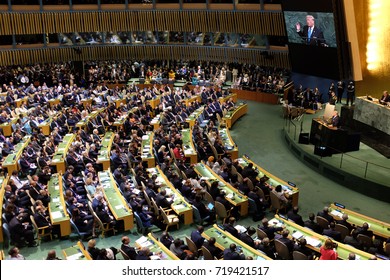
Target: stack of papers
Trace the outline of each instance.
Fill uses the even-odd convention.
[[[321,245],[321,241],[318,239],[308,236],[306,237],[305,238],[307,242],[307,244],[308,244],[314,247],[320,247]]]
[[[303,237],[303,233],[299,231],[296,231],[296,232],[292,234],[292,237],[297,240]]]
[[[180,210],[185,208],[185,205],[181,204],[177,204],[179,205],[174,205],[173,208],[177,210]]]
[[[341,219],[343,214],[344,213],[340,213],[342,212],[336,210],[332,210],[331,213],[331,215],[340,217]]]

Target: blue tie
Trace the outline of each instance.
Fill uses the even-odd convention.
[[[309,26],[308,33],[308,42],[310,42],[312,32],[312,28],[310,27]]]

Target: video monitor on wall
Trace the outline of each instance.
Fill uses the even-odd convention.
[[[338,46],[335,25],[335,15],[332,0],[283,0],[282,5],[288,40],[289,52],[293,71],[296,72],[321,77],[339,79]]]

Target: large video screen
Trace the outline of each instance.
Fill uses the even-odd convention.
[[[286,11],[285,10],[284,15],[285,22],[287,29],[288,42],[291,43],[304,44],[312,46],[327,47],[337,47],[336,35],[334,25],[334,18],[333,13],[305,12]]]
[[[333,0],[282,0],[282,6],[288,39],[289,53],[293,72],[322,77],[338,79],[340,75],[338,55],[338,43],[336,31],[334,9],[332,4]]]

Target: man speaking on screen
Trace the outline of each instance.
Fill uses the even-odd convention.
[[[315,20],[313,16],[311,15],[307,15],[306,18],[306,24],[303,28],[302,30],[301,25],[298,21],[296,24],[296,30],[299,35],[303,40],[305,44],[313,46],[321,46],[325,47],[327,46],[325,42],[324,35],[321,29],[316,26],[315,25]]]

